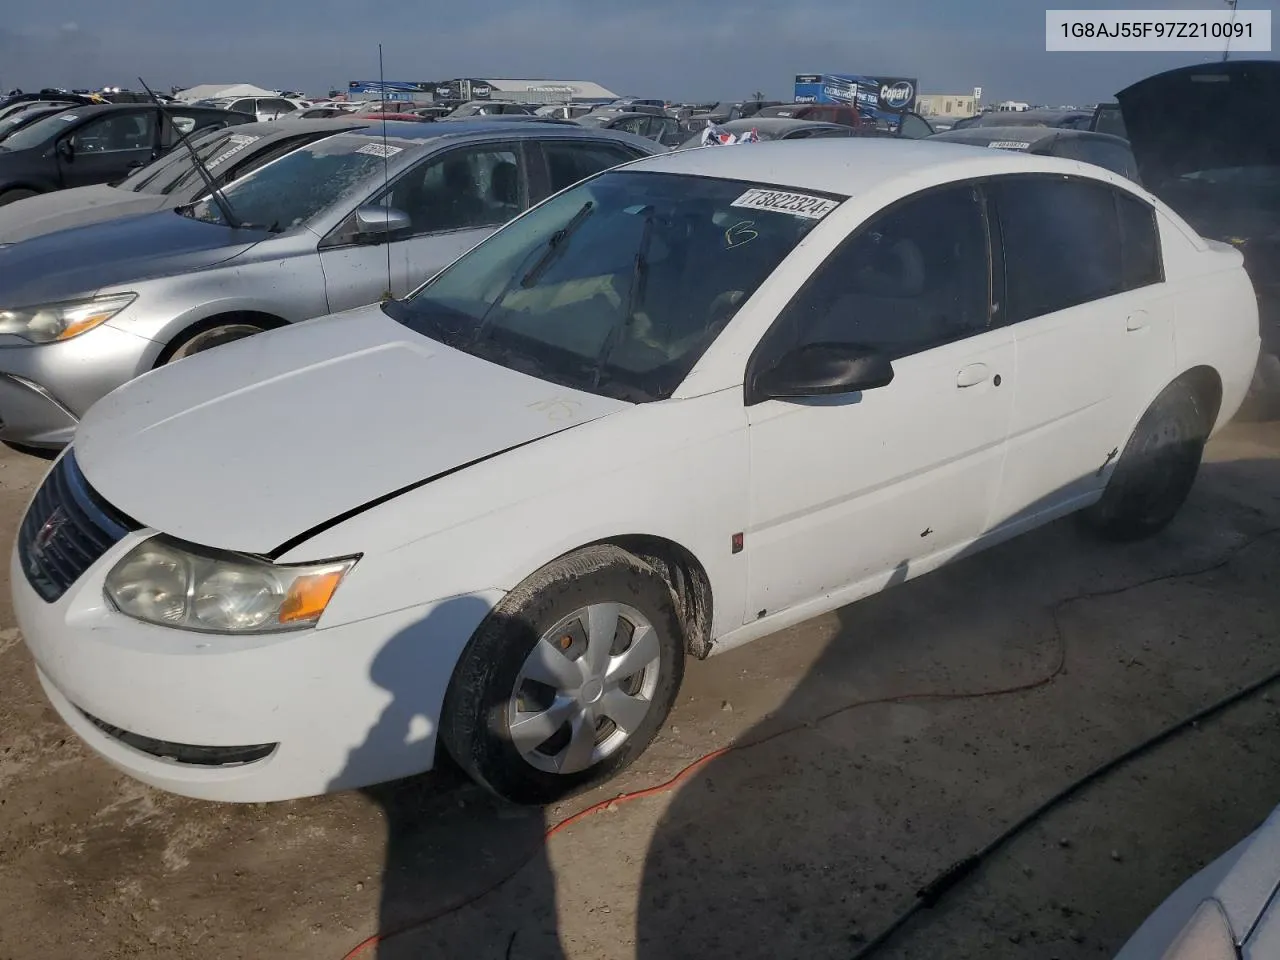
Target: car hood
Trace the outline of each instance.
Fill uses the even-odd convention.
[[[173,201],[165,195],[131,191],[105,185],[95,185],[41,194],[18,203],[0,206],[0,244],[17,242],[46,234],[129,215],[153,212],[172,205]]]
[[[225,226],[197,221],[168,209],[157,213],[123,217],[41,235],[0,249],[0,305],[7,308],[28,306],[90,294],[102,288],[207,267],[234,257],[272,234],[256,230],[233,230]]]
[[[265,555],[336,518],[493,455],[629,407],[625,402],[569,389],[472,357],[415,333],[390,318],[374,305],[255,336],[150,372],[111,393],[87,412],[74,439],[77,461],[91,485],[110,503],[145,525],[195,544]]]
[[[1234,61],[1225,63],[1192,65],[1148,77],[1117,93],[1117,100],[1143,182],[1159,195],[1159,186],[1190,172],[1235,167],[1280,166],[1280,129],[1270,120],[1276,102],[1280,102],[1280,61]]]

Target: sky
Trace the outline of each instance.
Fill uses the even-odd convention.
[[[135,0],[111,5],[96,0],[55,0],[13,5],[0,22],[0,91],[46,87],[97,88],[108,84],[136,89],[139,74],[157,91],[206,83],[249,83],[315,95],[378,75],[377,44],[383,43],[386,79],[413,81],[469,77],[592,80],[621,95],[697,100],[743,99],[759,91],[772,99],[790,99],[795,73],[826,72],[915,77],[925,93],[963,93],[981,85],[985,103],[1008,99],[1049,104],[1082,104],[1111,99],[1115,91],[1151,73],[1212,58],[1207,54],[1045,53],[1044,5],[1030,0],[811,0],[797,7],[768,0],[498,0],[453,7],[414,0],[383,0],[371,5],[342,0],[221,0],[213,4],[188,0]],[[1223,10],[1222,0],[1091,0],[1094,8]],[[1270,5],[1241,0],[1242,8]]]

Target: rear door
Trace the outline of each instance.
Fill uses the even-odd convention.
[[[64,187],[75,187],[119,181],[159,156],[159,132],[158,113],[154,107],[140,107],[135,109],[117,110],[91,118],[59,139],[57,153],[59,172]]]
[[[1018,370],[1007,458],[995,524],[1019,524],[1072,509],[1101,489],[1139,414],[1173,374],[1172,299],[1162,295],[1164,284],[1154,210],[1136,197],[1099,181],[1053,175],[1021,175],[994,179],[988,186],[1002,234],[1006,291],[999,312],[1014,332]]]

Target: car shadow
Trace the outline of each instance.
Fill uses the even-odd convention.
[[[829,637],[786,700],[736,738],[734,749],[703,766],[683,783],[657,824],[647,853],[636,916],[636,956],[643,960],[717,957],[849,959],[942,871],[980,848],[1008,824],[1087,771],[1180,717],[1273,669],[1280,652],[1239,640],[1280,623],[1280,600],[1268,573],[1280,555],[1280,499],[1276,495],[1280,460],[1206,463],[1190,499],[1172,525],[1151,540],[1123,545],[1095,544],[1068,518],[877,595],[762,641],[804,657],[818,623]],[[1091,844],[1046,841],[1038,824],[1018,852],[1024,869],[988,888],[961,887],[922,921],[875,957],[1093,957],[1114,952],[1157,902],[1194,869],[1187,851],[1209,860],[1256,827],[1280,799],[1280,744],[1250,759],[1252,746],[1226,739],[1151,776],[1163,784],[1108,799],[1107,812],[1077,801]],[[1265,741],[1269,717],[1249,733]],[[1121,848],[1136,865],[1121,872]]]
[[[420,698],[421,645],[458,622],[478,622],[488,608],[479,598],[465,596],[442,602],[423,620],[393,636],[375,656],[369,678],[390,697],[380,716],[330,785],[332,790],[367,782],[385,767],[386,758],[414,751],[416,744],[435,753],[435,768],[428,774],[362,787],[359,792],[377,808],[385,823],[385,850],[381,874],[376,936],[349,956],[371,960],[433,960],[443,957],[506,960],[519,940],[518,957],[557,960],[564,957],[557,935],[555,885],[545,852],[545,816],[540,809],[509,805],[470,782],[429,734],[428,706]],[[503,897],[489,895],[502,885]]]

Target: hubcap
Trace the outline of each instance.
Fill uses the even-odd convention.
[[[569,774],[584,771],[619,750],[642,724],[651,707],[660,672],[660,646],[656,630],[640,612],[622,603],[597,603],[576,610],[544,633],[527,657],[514,685],[507,712],[509,735],[518,752],[532,766],[548,773]]]

